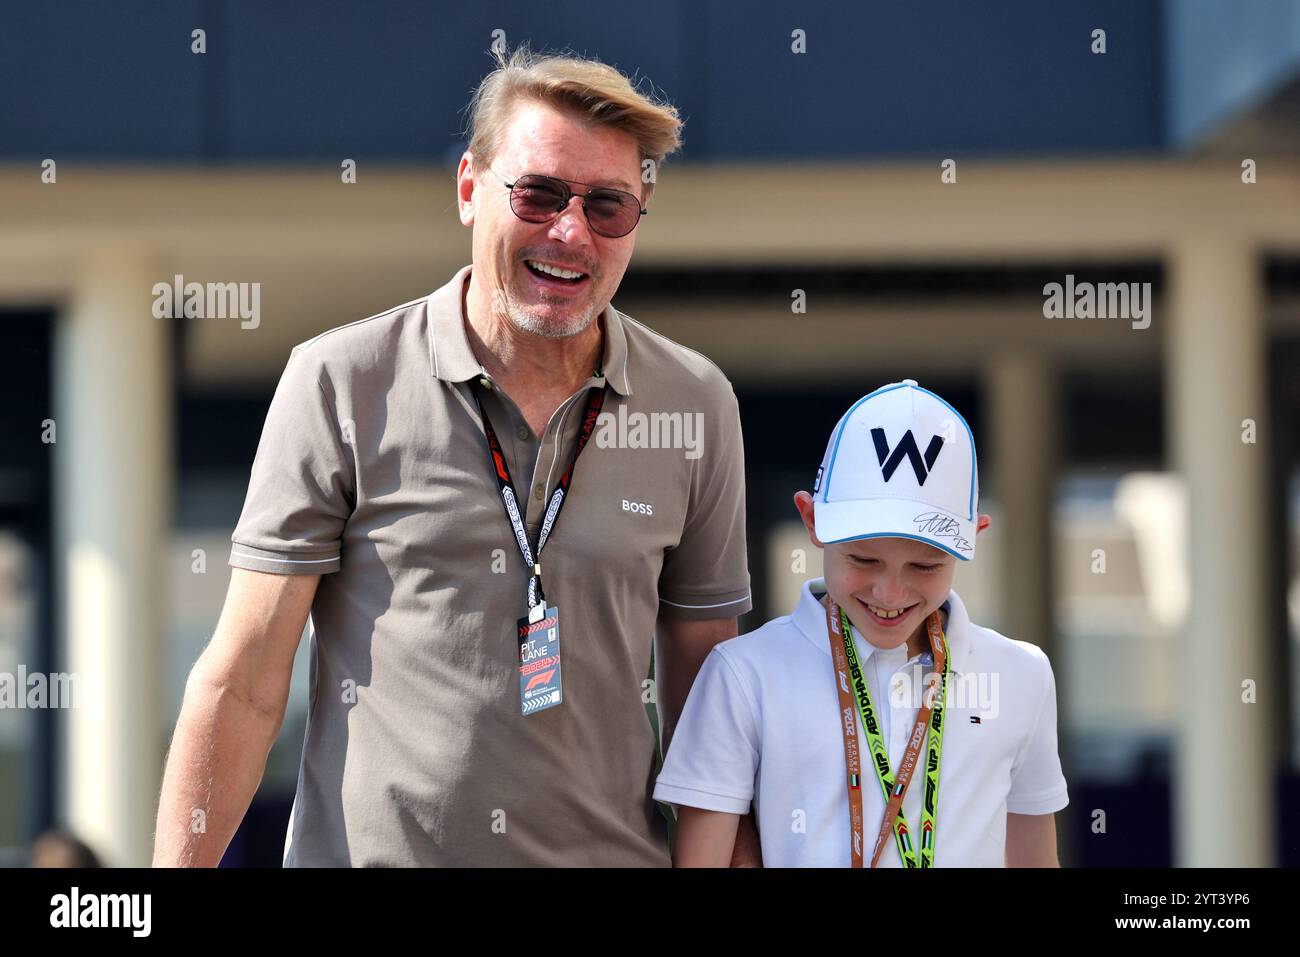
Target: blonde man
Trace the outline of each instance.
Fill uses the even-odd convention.
[[[651,797],[658,747],[642,701],[656,632],[660,649],[657,692],[665,746],[700,663],[750,606],[745,550],[743,458],[735,393],[715,365],[622,314],[612,306],[664,159],[679,147],[681,122],[674,108],[643,95],[621,73],[599,62],[520,51],[499,59],[470,102],[470,140],[455,175],[461,222],[472,229],[472,261],[429,296],[322,334],[294,348],[268,413],[242,514],[232,536],[230,592],[214,638],[192,671],[165,775],[156,839],[155,863],[215,865],[247,808],[284,715],[293,655],[309,611],[313,626],[309,723],[285,852],[286,865],[669,865],[666,822]],[[622,424],[649,421],[699,424],[688,447],[628,440]],[[206,830],[191,829],[194,808],[205,813]]]

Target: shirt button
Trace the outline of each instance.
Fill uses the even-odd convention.
[[[533,496],[536,501],[542,501],[544,494],[544,486],[540,483],[535,485]]]
[[[527,441],[530,436],[530,431],[526,426],[520,425],[517,430],[517,434],[520,440]]]

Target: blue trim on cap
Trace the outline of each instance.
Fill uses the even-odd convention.
[[[972,556],[964,555],[950,548],[935,540],[929,539],[915,535],[891,532],[868,534],[830,541],[823,541],[823,545],[844,543],[868,539],[887,538],[903,538],[918,541],[932,546],[952,555],[959,560],[968,561],[972,560]]]
[[[859,399],[842,418],[835,440],[825,478],[822,494],[822,502],[829,502],[829,491],[834,465],[842,435],[849,419],[859,406],[876,396],[901,388],[912,388],[925,393],[937,400],[950,410],[967,432],[972,458],[972,468],[968,501],[968,513],[967,520],[975,521],[975,483],[978,470],[977,455],[972,431],[965,419],[949,402],[933,392],[918,385],[912,386],[905,383],[899,383],[882,387]],[[945,549],[958,557],[963,557],[948,549]]]
[[[828,464],[822,495],[822,502],[828,502],[829,491],[834,464],[838,453],[839,444],[848,421],[859,406],[875,396],[900,388],[906,388],[905,384],[900,383],[882,387],[857,400],[844,415],[841,420]]]

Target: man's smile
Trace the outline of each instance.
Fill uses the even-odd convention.
[[[592,281],[590,274],[567,267],[542,260],[529,259],[524,261],[522,268],[529,278],[538,288],[570,294],[586,289]]]

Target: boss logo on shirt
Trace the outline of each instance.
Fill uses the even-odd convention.
[[[626,512],[630,512],[647,516],[653,516],[653,504],[636,502],[622,499],[622,510]]]

